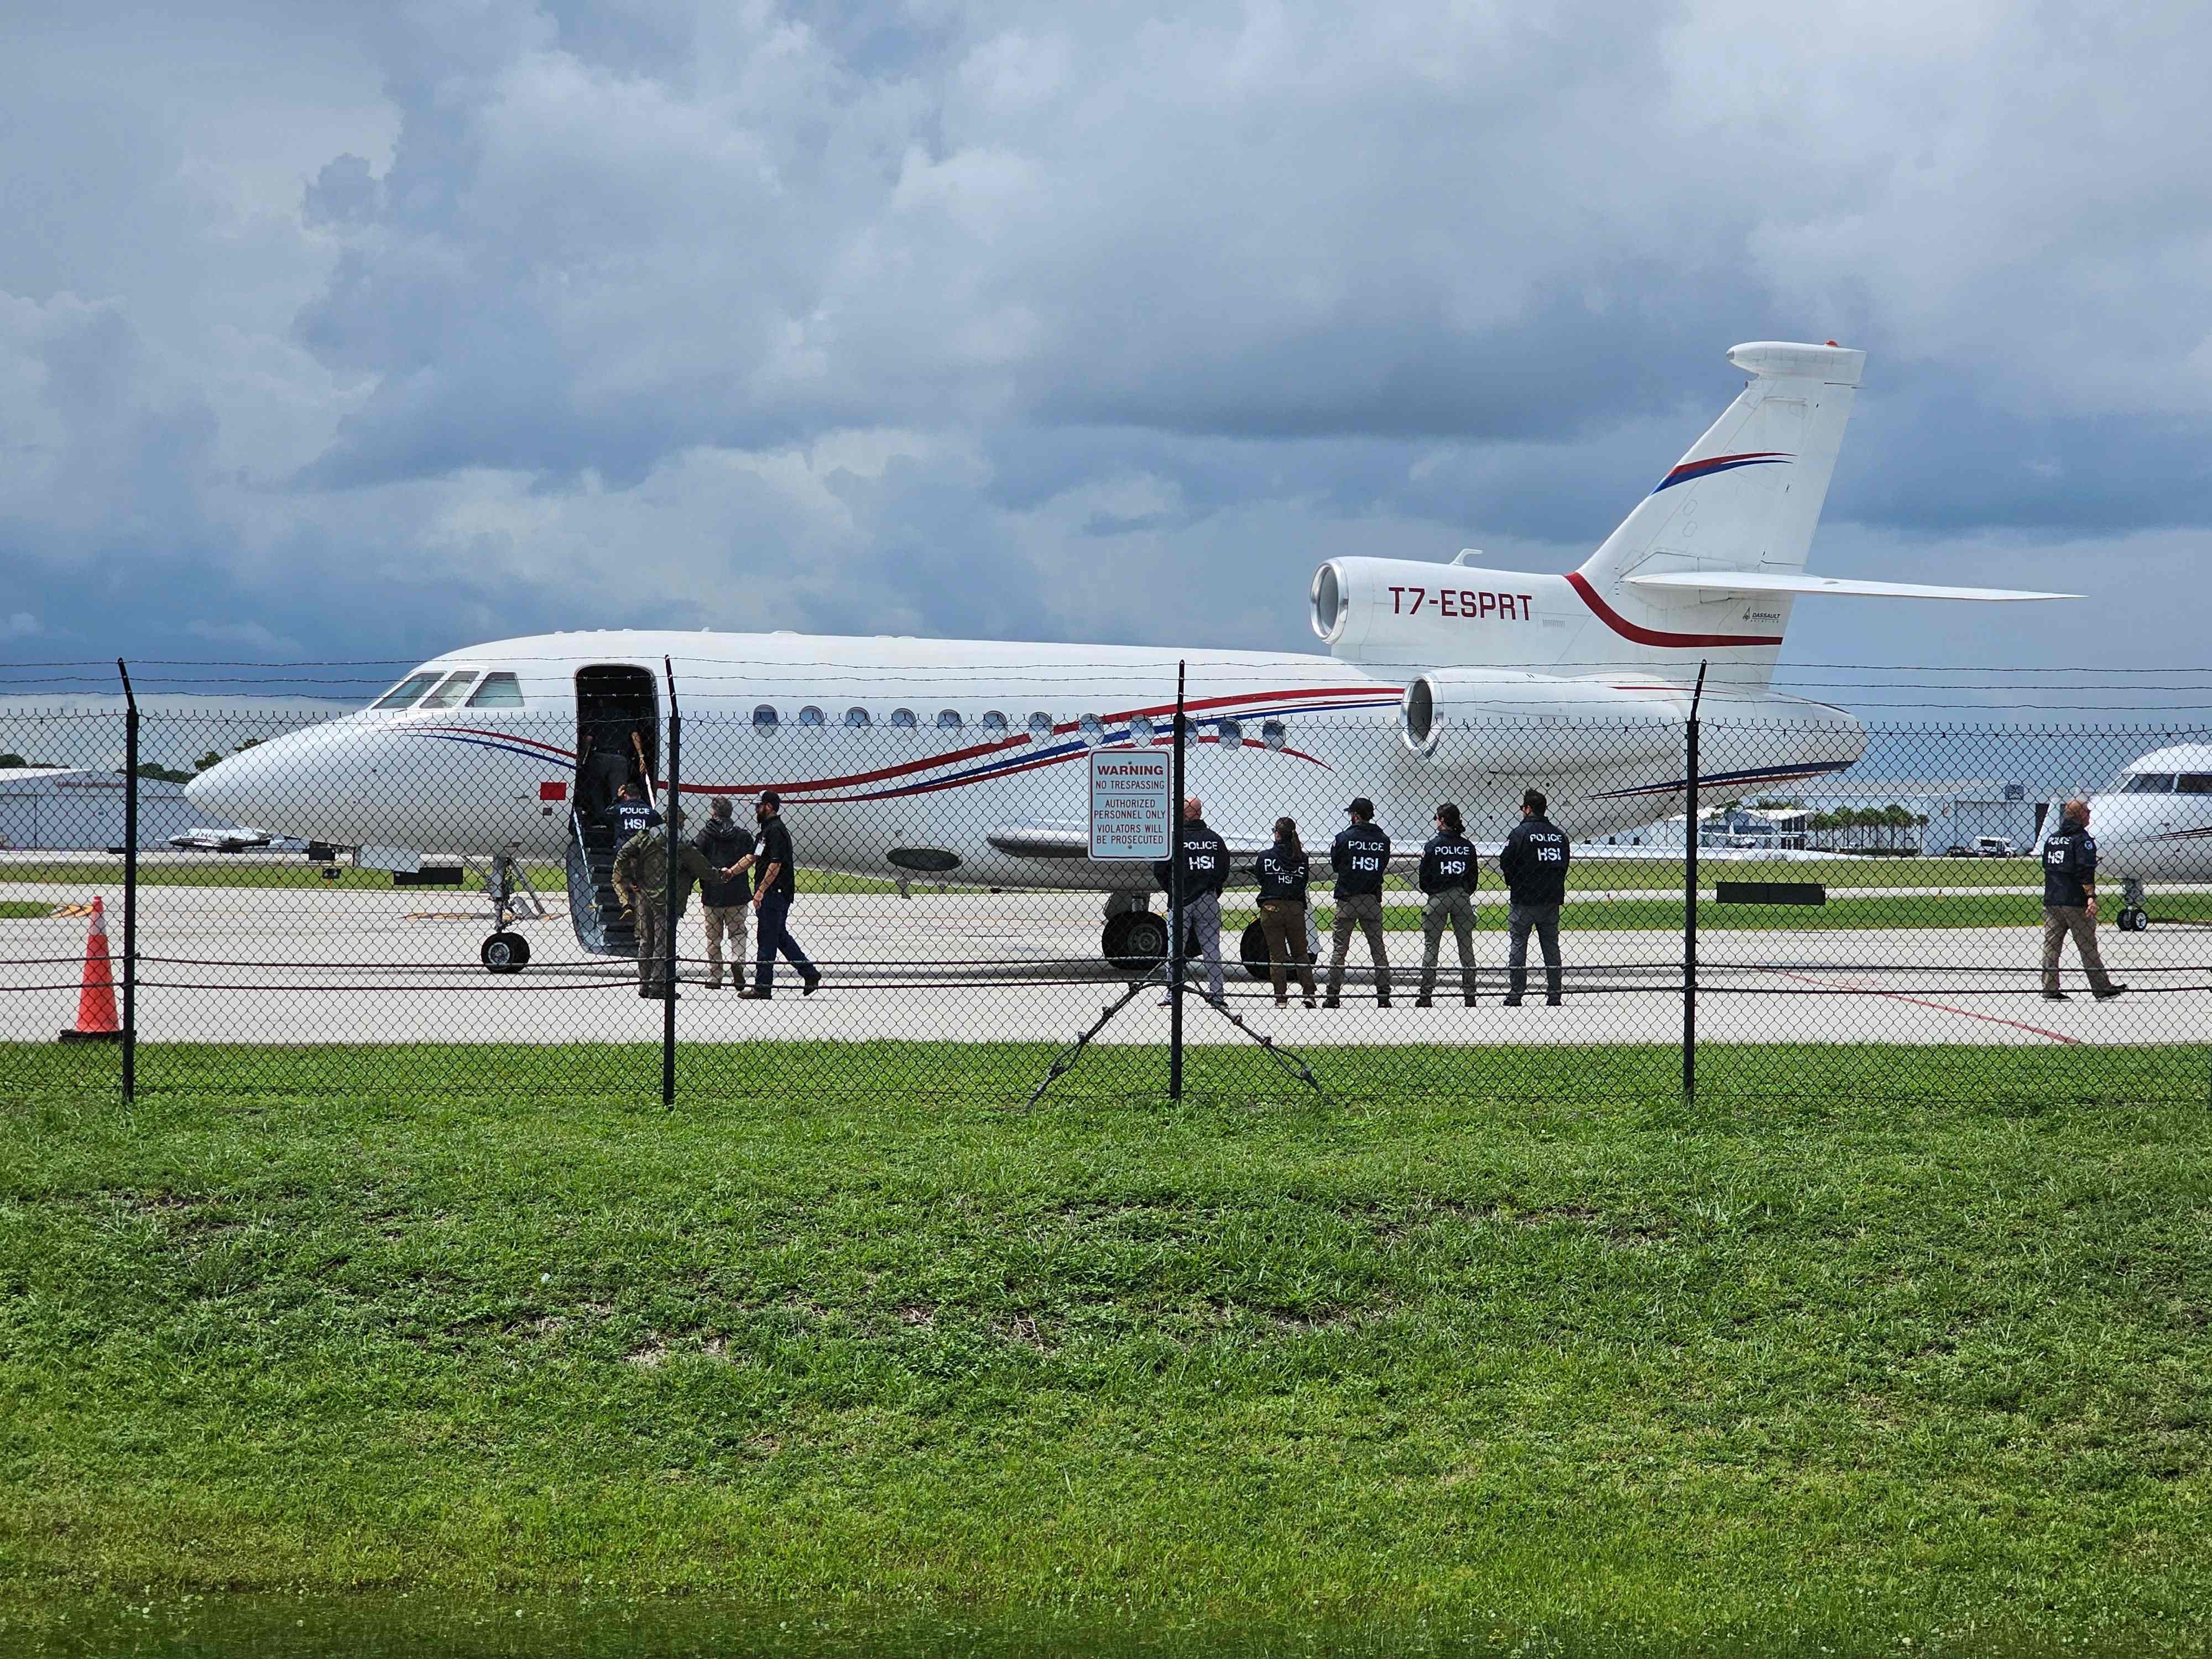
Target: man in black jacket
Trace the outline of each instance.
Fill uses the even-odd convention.
[[[780,814],[781,793],[773,789],[762,791],[755,811],[760,831],[753,857],[754,905],[757,957],[754,987],[741,994],[747,1000],[768,1000],[772,998],[775,960],[780,952],[802,976],[802,995],[810,996],[820,987],[823,975],[807,957],[788,931],[787,920],[795,890],[795,854],[792,837]]]
[[[1437,974],[1442,935],[1448,922],[1452,929],[1458,951],[1466,1006],[1476,1006],[1476,988],[1472,936],[1474,914],[1472,895],[1478,883],[1475,845],[1464,835],[1462,815],[1455,802],[1440,803],[1434,817],[1437,833],[1425,844],[1418,877],[1419,889],[1425,896],[1423,914],[1424,956],[1416,1007],[1431,1007]]]
[[[623,782],[614,803],[602,816],[602,823],[614,829],[624,842],[647,830],[658,827],[662,822],[661,817],[644,798],[639,783],[632,781]]]
[[[1330,860],[1335,874],[1333,951],[1323,1006],[1339,1006],[1349,942],[1355,926],[1364,934],[1375,964],[1378,1006],[1390,1006],[1390,975],[1382,925],[1382,892],[1392,848],[1389,836],[1373,823],[1374,807],[1370,799],[1359,796],[1347,805],[1352,823],[1334,839]]]
[[[1228,850],[1223,839],[1203,822],[1201,800],[1194,795],[1183,801],[1181,848],[1183,868],[1183,914],[1186,933],[1195,932],[1206,970],[1209,1000],[1218,1006],[1224,1000],[1224,974],[1220,948],[1222,921],[1218,898],[1230,873]],[[1160,860],[1152,865],[1153,875],[1163,889],[1171,893],[1172,862]]]
[[[1558,928],[1571,856],[1568,838],[1547,818],[1547,799],[1542,792],[1532,787],[1524,792],[1522,822],[1509,834],[1498,862],[1509,890],[1509,992],[1504,1006],[1520,1006],[1525,988],[1528,939],[1532,930],[1538,935],[1547,969],[1547,1005],[1561,1005],[1563,978]]]
[[[732,801],[726,796],[713,799],[708,820],[693,843],[719,873],[701,884],[708,969],[706,988],[719,988],[724,969],[723,943],[726,935],[730,947],[730,968],[732,988],[741,994],[744,989],[744,965],[749,951],[749,896],[743,872],[750,867],[755,838],[734,822]]]
[[[586,733],[579,769],[579,809],[589,820],[606,812],[613,806],[631,774],[631,761],[622,747],[622,734],[602,730]]]
[[[2069,1000],[2060,984],[2059,963],[2064,939],[2072,936],[2096,1000],[2109,1000],[2123,994],[2128,988],[2109,979],[2096,939],[2096,844],[2088,830],[2090,806],[2085,799],[2076,799],[2065,803],[2059,827],[2045,839],[2042,854],[2045,881],[2044,898],[2045,933],[2042,964],[2042,993],[2045,1000]]]

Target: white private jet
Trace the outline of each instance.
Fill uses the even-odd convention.
[[[1158,960],[1167,942],[1144,866],[1087,859],[1087,750],[1161,740],[1172,708],[1178,659],[1190,659],[1188,781],[1234,849],[1258,849],[1285,812],[1325,843],[1353,794],[1372,798],[1382,825],[1417,847],[1439,798],[1456,798],[1479,838],[1501,839],[1528,783],[1547,788],[1559,823],[1580,839],[1652,821],[1684,792],[1683,726],[1698,664],[1710,663],[1705,710],[1712,720],[1756,726],[1707,760],[1706,784],[1731,792],[1841,770],[1858,760],[1865,738],[1850,714],[1769,689],[1794,599],[1804,593],[1988,601],[2070,596],[1814,577],[1804,567],[1863,369],[1864,353],[1829,344],[1752,343],[1728,354],[1749,381],[1728,409],[1577,571],[1553,576],[1413,561],[1346,557],[1323,564],[1310,584],[1311,623],[1329,655],[768,634],[620,631],[550,634],[473,647],[427,662],[363,711],[233,755],[186,787],[199,808],[343,848],[369,866],[413,870],[425,848],[492,860],[497,929],[481,951],[486,967],[510,972],[528,960],[526,943],[507,929],[516,860],[567,857],[576,936],[594,952],[634,951],[605,886],[610,851],[573,800],[586,734],[637,732],[648,778],[662,778],[661,664],[672,660],[687,720],[680,786],[686,795],[780,790],[809,866],[896,880],[952,872],[979,885],[1105,893],[1103,953],[1123,967]]]
[[[2098,847],[2100,884],[2118,879],[2123,888],[2123,906],[2115,920],[2121,931],[2143,932],[2150,922],[2144,903],[2149,882],[2212,883],[2212,744],[2199,743],[2160,748],[2130,762],[2106,790],[2090,795],[2091,830]],[[2044,840],[2058,825],[2061,805],[2054,802],[2035,848],[2040,858]]]

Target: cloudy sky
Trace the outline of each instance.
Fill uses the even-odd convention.
[[[0,84],[0,653],[9,659],[393,657],[540,628],[636,624],[1302,647],[1310,569],[1337,553],[1445,557],[1464,545],[1532,570],[1577,563],[1735,392],[1724,349],[1744,338],[1838,338],[1872,355],[1814,565],[1829,574],[2079,588],[2085,604],[1978,612],[1808,601],[1791,629],[1792,661],[2138,666],[2203,662],[2212,460],[2210,10],[1900,1],[1810,9],[1759,3],[1073,6],[450,0],[369,7],[279,0],[130,7],[88,3],[11,18]]]

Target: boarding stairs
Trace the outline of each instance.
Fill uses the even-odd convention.
[[[567,878],[572,921],[580,946],[595,955],[635,957],[637,948],[635,927],[613,886],[613,864],[623,838],[618,827],[587,821],[581,812],[571,815],[571,834],[567,859]]]

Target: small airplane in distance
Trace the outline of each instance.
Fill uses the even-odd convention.
[[[491,860],[495,930],[479,953],[488,969],[513,972],[528,961],[527,942],[508,929],[519,860],[565,857],[578,941],[595,953],[635,951],[604,878],[611,852],[577,803],[590,744],[639,750],[647,781],[662,781],[662,662],[671,659],[687,714],[682,791],[708,796],[779,789],[809,866],[902,882],[919,873],[1000,888],[1090,890],[1105,895],[1101,953],[1124,968],[1158,959],[1167,939],[1144,867],[1088,859],[1086,753],[1102,745],[1151,744],[1165,735],[1180,659],[1189,659],[1188,779],[1234,853],[1257,852],[1278,814],[1291,814],[1324,845],[1352,795],[1369,796],[1394,839],[1419,844],[1438,799],[1458,800],[1479,842],[1502,841],[1524,786],[1545,788],[1557,823],[1579,840],[1634,827],[1680,810],[1684,723],[1702,663],[1706,717],[1733,728],[1703,781],[1731,793],[1834,773],[1859,760],[1866,738],[1850,713],[1770,688],[1795,599],[1812,595],[2014,602],[2070,595],[1815,577],[1804,568],[1865,361],[1860,350],[1764,341],[1728,353],[1747,382],[1726,410],[1577,570],[1557,576],[1478,568],[1471,549],[1448,563],[1364,557],[1330,559],[1312,578],[1310,617],[1330,654],[645,630],[550,634],[471,647],[428,661],[363,711],[235,753],[185,786],[198,808],[355,852],[356,864],[415,871],[425,849]]]
[[[198,825],[185,832],[167,837],[167,845],[180,850],[233,854],[258,849],[295,850],[305,843],[249,827],[231,830]]]
[[[2123,932],[2145,932],[2150,921],[2144,904],[2151,881],[2182,884],[2212,883],[2212,743],[2174,745],[2153,750],[2130,763],[2106,789],[2089,795],[2091,833],[2097,843],[2100,886],[2119,880],[2124,902],[2114,921]],[[2053,804],[2037,842],[2036,855],[2041,858],[2046,837],[2058,826],[2062,804]]]

